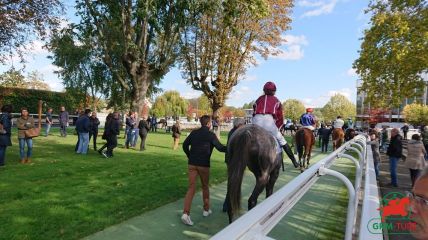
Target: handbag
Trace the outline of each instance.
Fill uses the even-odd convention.
[[[27,138],[31,138],[38,137],[40,133],[40,128],[32,128],[24,131],[26,139]]]

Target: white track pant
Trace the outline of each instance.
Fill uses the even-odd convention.
[[[278,144],[277,152],[279,153],[282,151],[281,146],[283,146],[288,143],[287,142],[278,129],[276,125],[272,115],[268,115],[256,114],[252,119],[252,123],[261,127],[268,131],[273,137],[277,139]]]

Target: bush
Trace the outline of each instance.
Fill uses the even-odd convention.
[[[63,106],[69,111],[78,108],[80,101],[70,94],[66,92],[57,92],[42,90],[27,89],[13,88],[8,88],[0,87],[0,106],[7,104],[13,104],[14,112],[18,112],[23,107],[27,107],[30,113],[37,113],[38,109],[38,100],[41,100],[45,102],[43,106],[45,112],[49,106],[56,112],[58,112],[60,107]]]

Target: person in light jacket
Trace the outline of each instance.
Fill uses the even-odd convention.
[[[405,168],[409,168],[412,185],[412,187],[413,187],[416,180],[419,176],[421,172],[427,165],[425,159],[426,150],[425,149],[423,143],[419,140],[421,140],[419,135],[418,134],[414,134],[408,142],[407,147],[408,153],[405,162]]]
[[[27,108],[22,108],[21,111],[21,115],[19,119],[18,117],[17,124],[18,132],[18,136],[20,152],[20,160],[22,164],[29,163],[31,163],[33,144],[32,138],[29,138],[25,136],[25,131],[34,128],[34,120],[31,116],[30,118]],[[25,145],[27,145],[27,152],[25,155]]]

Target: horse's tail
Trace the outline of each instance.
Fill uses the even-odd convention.
[[[297,152],[300,160],[302,158],[303,154],[303,149],[305,144],[304,141],[304,130],[300,130],[296,132],[296,137],[295,135],[296,140]]]
[[[228,190],[230,202],[230,209],[233,215],[239,212],[241,201],[241,187],[243,179],[243,175],[248,161],[250,157],[251,141],[252,135],[250,131],[246,129],[239,137],[238,135],[234,136],[230,143],[229,150],[230,157],[228,163]]]

